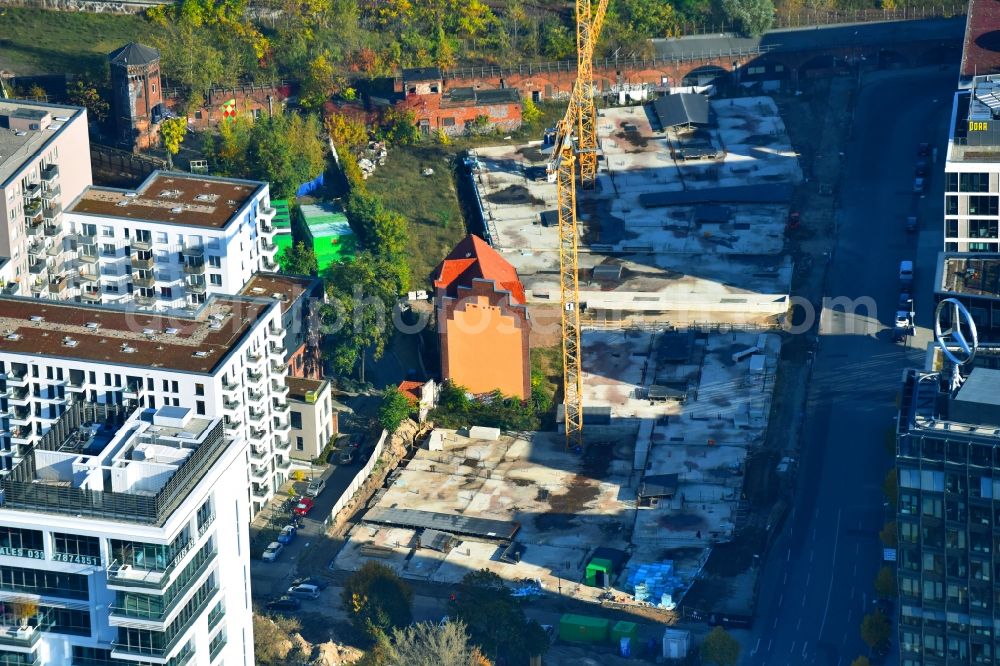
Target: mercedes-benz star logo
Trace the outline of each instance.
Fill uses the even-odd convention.
[[[952,363],[957,366],[970,363],[975,356],[978,345],[978,333],[974,320],[965,306],[955,298],[947,298],[939,302],[935,310],[934,323],[935,339],[944,356]],[[948,308],[950,327],[942,331],[942,316]],[[971,335],[971,343],[967,340],[963,331],[963,323]]]

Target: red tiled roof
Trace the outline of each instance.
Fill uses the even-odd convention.
[[[970,0],[968,14],[961,66],[961,77],[966,78],[978,75],[994,74],[1000,72],[1000,4],[995,0]]]
[[[524,288],[513,266],[508,262],[486,242],[477,236],[470,234],[460,242],[435,270],[432,276],[435,289],[446,289],[451,296],[458,285],[469,286],[476,277],[493,281],[498,288],[510,292],[512,302],[516,304],[525,304]]]
[[[398,389],[411,403],[418,404],[420,400],[420,390],[423,386],[424,382],[413,381],[409,380],[404,380],[399,384]]]

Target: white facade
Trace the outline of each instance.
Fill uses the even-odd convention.
[[[276,212],[270,205],[268,184],[261,182],[155,172],[136,191],[90,187],[67,208],[66,219],[77,240],[77,273],[80,284],[79,296],[84,302],[112,304],[134,303],[140,307],[161,310],[200,306],[211,293],[231,294],[239,292],[256,271],[277,270],[271,222]]]
[[[4,498],[0,515],[0,658],[40,664],[104,663],[107,658],[158,664],[250,665],[254,663],[249,574],[249,539],[244,492],[246,439],[225,435],[219,419],[194,418],[190,409],[136,412],[113,432],[88,424],[106,421],[101,411],[79,404],[62,419],[62,438],[54,431],[18,467],[3,477]],[[128,413],[123,409],[116,421],[124,420]],[[40,486],[52,492],[34,492]]]
[[[0,98],[0,117],[4,118],[5,129],[0,129],[0,256],[9,258],[0,270],[4,293],[38,297],[67,298],[73,296],[75,256],[64,220],[63,207],[92,184],[86,109]]]
[[[1000,112],[995,113],[990,105],[996,106],[992,94],[1000,91],[1000,81],[994,83],[990,77],[976,77],[971,90],[961,90],[955,94],[952,115],[947,157],[945,165],[944,248],[945,252],[1000,252],[1000,209],[998,205],[1000,190]]]
[[[6,408],[0,411],[0,427],[9,434],[0,435],[0,466],[7,468],[53,425],[71,402],[83,401],[148,407],[176,406],[189,408],[199,417],[223,419],[226,433],[251,442],[247,452],[250,472],[246,490],[251,514],[257,513],[287,476],[290,469],[289,418],[280,304],[275,300],[214,296],[192,316],[159,317],[113,307],[91,306],[0,297],[0,322],[7,333],[0,340],[0,371],[6,379]]]

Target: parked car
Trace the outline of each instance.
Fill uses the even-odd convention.
[[[314,600],[318,598],[320,594],[319,588],[313,585],[307,584],[301,584],[297,585],[294,585],[288,588],[287,595],[298,599],[305,599]]]
[[[908,329],[912,326],[912,322],[910,312],[903,310],[901,310],[896,312],[895,325],[898,328]]]
[[[898,308],[900,310],[908,310],[908,311],[912,309],[912,295],[906,290],[902,290],[899,295]]]
[[[285,595],[266,604],[266,609],[274,611],[291,611],[298,610],[302,603],[297,599]]]
[[[913,192],[920,194],[924,193],[925,189],[925,178],[921,177],[915,177],[913,185]]]
[[[276,541],[269,544],[262,555],[262,560],[272,562],[276,560],[284,550],[284,545],[281,543]]]
[[[309,498],[301,498],[300,500],[293,510],[294,514],[301,516],[305,516],[312,509],[314,505],[314,501]]]
[[[294,539],[298,529],[293,525],[286,525],[281,531],[277,539],[278,542],[285,545],[290,544]]]
[[[905,260],[900,262],[899,273],[899,279],[902,286],[907,287],[912,284],[914,276],[914,266],[912,261]]]
[[[908,216],[905,221],[905,228],[908,233],[913,233],[917,231],[917,216]]]
[[[308,485],[306,491],[306,495],[315,498],[322,492],[325,487],[325,481],[321,478],[312,480]]]
[[[339,463],[342,465],[349,465],[353,464],[355,457],[354,450],[348,449],[341,452],[339,459]]]
[[[350,436],[349,441],[349,447],[355,449],[359,449],[363,442],[364,438],[361,433],[355,433]]]
[[[329,585],[329,581],[317,577],[311,576],[309,577],[295,579],[291,582],[293,586],[302,585],[304,584],[311,585],[317,588],[321,591],[326,589]]]

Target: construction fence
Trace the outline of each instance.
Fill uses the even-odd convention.
[[[369,477],[377,464],[385,448],[389,435],[388,431],[383,429],[380,437],[366,464],[361,468],[332,507],[329,518],[325,520],[327,524],[333,524],[337,516],[347,505]]]

